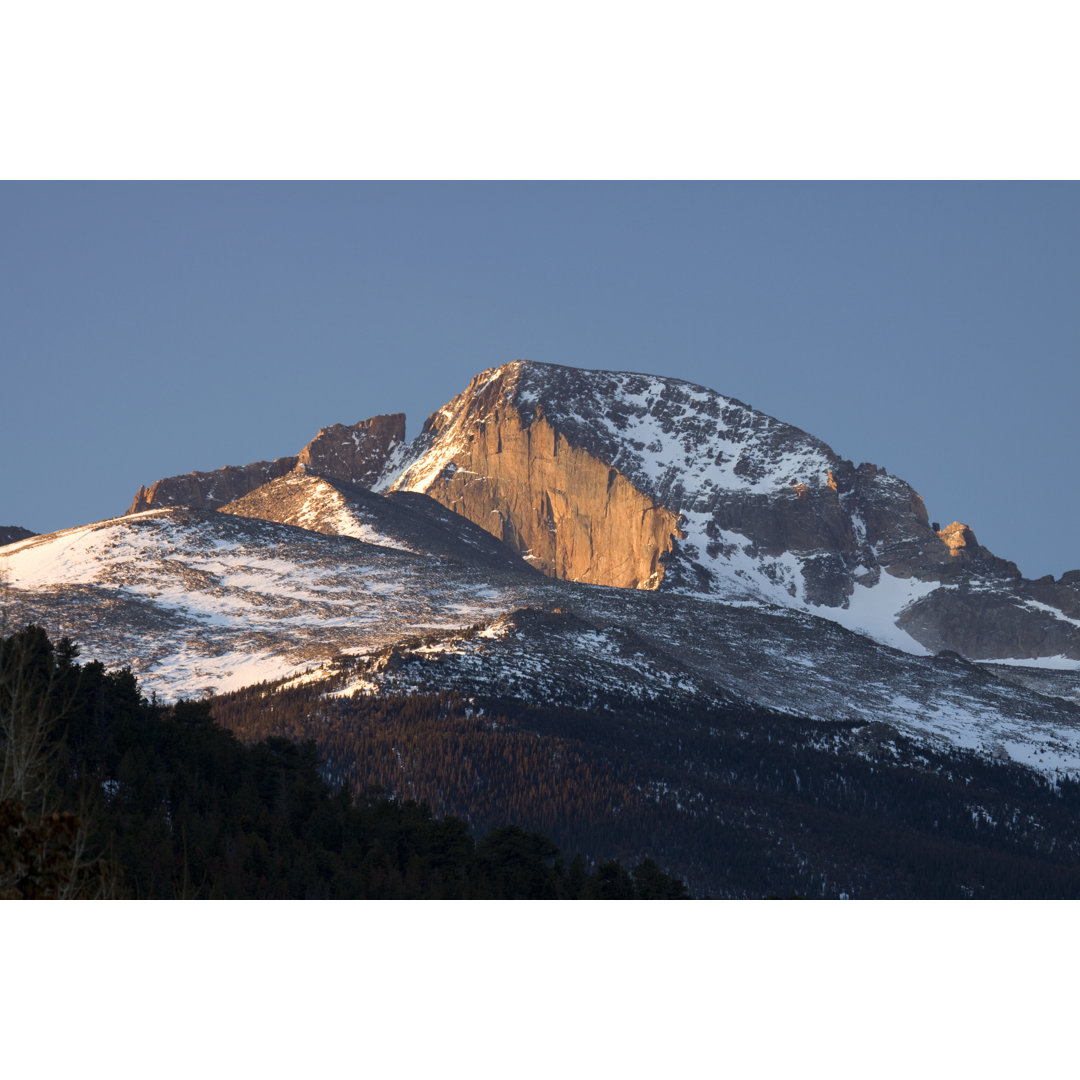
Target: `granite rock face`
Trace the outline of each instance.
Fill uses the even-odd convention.
[[[662,576],[661,559],[671,551],[679,516],[634,486],[617,468],[582,445],[574,445],[541,413],[526,415],[500,401],[503,386],[497,381],[484,387],[475,384],[428,421],[424,434],[436,449],[439,465],[429,476],[430,461],[423,459],[393,484],[393,490],[419,490],[488,531],[550,577],[627,588],[655,588]],[[456,448],[451,455],[445,454],[447,440]],[[421,487],[416,478],[425,473]]]

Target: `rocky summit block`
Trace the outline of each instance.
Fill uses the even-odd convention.
[[[325,477],[368,489],[378,480],[391,454],[405,439],[405,414],[399,413],[372,417],[351,426],[337,424],[320,430],[316,436],[299,454],[297,463],[306,470]]]

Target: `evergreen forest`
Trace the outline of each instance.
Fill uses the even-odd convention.
[[[644,857],[628,870],[614,858],[588,864],[580,854],[568,860],[549,837],[506,821],[478,835],[463,818],[433,814],[427,803],[391,796],[380,787],[330,784],[316,742],[276,734],[246,742],[214,721],[209,703],[146,701],[130,671],[106,671],[100,662],[78,663],[78,649],[67,638],[55,643],[37,626],[0,639],[0,898],[291,899],[682,899],[687,887]]]
[[[213,716],[246,743],[276,735],[314,743],[330,777],[358,794],[374,783],[398,798],[424,803],[437,815],[457,815],[483,831],[507,823],[542,832],[560,846],[594,861],[615,858],[630,866],[650,857],[700,898],[1080,898],[1080,784],[1065,776],[1056,783],[1014,762],[994,761],[954,747],[936,749],[909,739],[886,723],[810,720],[745,704],[693,711],[609,699],[590,709],[563,709],[440,693],[392,697],[327,695],[327,685],[308,683],[281,688],[253,687],[211,701]]]

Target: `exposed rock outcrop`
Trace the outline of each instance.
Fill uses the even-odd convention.
[[[36,534],[24,528],[16,526],[0,526],[0,546],[12,543],[35,536]]]
[[[1036,660],[1042,657],[1069,657],[1080,660],[1080,621],[1068,618],[1061,610],[1062,604],[1037,603],[1030,595],[1029,583],[1020,581],[1011,590],[989,587],[985,579],[972,575],[949,586],[936,589],[901,612],[898,619],[899,625],[929,649],[952,649],[967,657],[982,660]]]
[[[405,414],[378,415],[351,426],[335,425],[321,429],[313,440],[299,454],[298,461],[306,470],[325,477],[369,489],[379,478],[391,454],[405,439]]]
[[[662,576],[661,559],[671,550],[679,516],[634,487],[619,470],[582,447],[573,445],[540,414],[523,419],[515,408],[501,409],[491,393],[472,394],[468,391],[429,420],[424,432],[435,440],[442,436],[454,440],[459,449],[427,480],[422,490],[432,498],[487,530],[548,575],[562,579],[632,588],[655,588]],[[409,471],[394,487],[412,490]]]
[[[287,473],[299,466],[313,473],[364,487],[370,486],[378,479],[391,455],[405,440],[405,415],[400,413],[373,417],[351,426],[335,425],[320,430],[315,437],[298,455],[239,466],[229,466],[210,472],[197,472],[161,479],[147,488],[141,486],[126,514],[172,506],[186,506],[198,509],[217,509],[246,495],[262,485]]]
[[[297,457],[287,457],[268,462],[262,461],[242,466],[227,466],[211,472],[196,472],[162,479],[147,487],[141,486],[126,514],[171,506],[185,506],[197,509],[216,509],[246,494],[270,480],[289,472],[297,463]]]

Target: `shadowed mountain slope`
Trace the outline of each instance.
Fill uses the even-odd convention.
[[[287,524],[330,535],[349,536],[379,545],[448,558],[464,563],[514,570],[528,569],[522,559],[484,530],[420,493],[396,493],[385,497],[358,486],[297,469],[266,484],[239,499],[220,508],[221,512]]]

